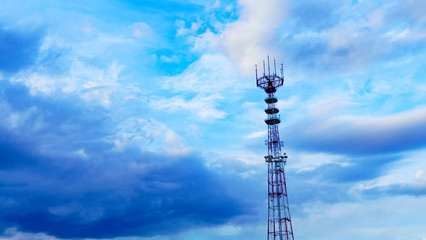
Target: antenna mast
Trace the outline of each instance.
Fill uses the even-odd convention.
[[[256,65],[256,79],[257,87],[262,88],[268,96],[265,100],[267,107],[265,111],[268,117],[264,120],[268,127],[268,154],[265,158],[265,160],[268,165],[268,221],[267,240],[294,240],[292,225],[289,206],[288,199],[284,167],[286,163],[287,155],[282,152],[282,142],[280,141],[278,125],[281,122],[278,109],[275,105],[278,100],[275,96],[276,89],[284,85],[284,81],[283,64],[281,64],[281,76],[278,76],[276,72],[276,63],[274,59],[273,73],[270,72],[269,55],[267,58],[267,65],[268,73],[265,72],[265,61],[263,61],[263,68],[264,72],[262,77],[258,78],[257,69]]]

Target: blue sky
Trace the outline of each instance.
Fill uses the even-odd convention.
[[[280,128],[285,150],[289,156],[287,167],[288,193],[296,239],[426,240],[426,3],[422,1],[329,1],[231,0],[49,1],[0,0],[0,240],[43,239],[197,240],[266,239],[266,166],[262,157],[268,152],[264,143],[266,136],[264,92],[256,88],[254,67],[269,55],[284,64],[286,83],[277,93],[282,121]]]

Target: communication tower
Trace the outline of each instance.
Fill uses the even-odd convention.
[[[272,71],[269,62],[269,55],[267,61],[267,66],[265,66],[265,61],[263,61],[263,74],[259,78],[256,64],[256,77],[257,87],[264,89],[268,96],[264,99],[268,106],[265,110],[267,117],[265,121],[268,127],[268,138],[267,142],[268,148],[268,155],[264,157],[268,167],[268,221],[267,240],[294,240],[293,232],[290,214],[284,168],[287,158],[286,153],[281,151],[283,143],[280,141],[278,125],[281,122],[278,108],[275,105],[278,100],[274,95],[277,88],[283,86],[284,81],[283,66],[281,63],[280,76],[277,75],[275,59]]]

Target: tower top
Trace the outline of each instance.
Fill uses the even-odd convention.
[[[263,75],[259,78],[258,75],[257,65],[255,65],[256,69],[256,75],[257,87],[264,89],[266,93],[272,93],[276,92],[276,88],[283,86],[284,81],[283,68],[283,64],[281,64],[281,70],[280,68],[281,76],[277,76],[276,66],[276,62],[274,58],[272,73],[271,72],[271,68],[269,60],[269,55],[267,58],[267,70],[265,65],[265,61],[263,61]]]

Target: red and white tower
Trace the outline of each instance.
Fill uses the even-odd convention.
[[[281,63],[280,76],[277,75],[276,68],[276,63],[274,59],[274,65],[272,71],[269,62],[269,55],[266,68],[263,61],[263,74],[259,78],[256,64],[256,79],[258,87],[264,89],[268,96],[265,100],[267,107],[265,111],[268,117],[264,120],[268,127],[268,155],[264,157],[268,165],[268,227],[267,240],[294,240],[293,232],[290,214],[284,168],[287,158],[286,153],[282,152],[281,148],[283,144],[280,140],[278,125],[280,122],[279,110],[275,105],[278,100],[274,95],[277,88],[283,86],[284,81],[283,70],[283,66]]]

